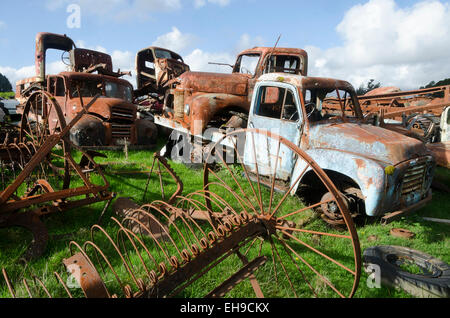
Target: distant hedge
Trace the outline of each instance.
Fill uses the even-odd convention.
[[[0,97],[7,99],[11,99],[14,98],[15,94],[14,92],[0,92]]]

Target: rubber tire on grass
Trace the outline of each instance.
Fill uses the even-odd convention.
[[[381,283],[389,287],[399,288],[416,297],[427,298],[450,298],[450,266],[444,262],[420,251],[398,246],[376,246],[365,249],[363,257],[365,268],[372,264],[380,267]],[[411,260],[420,267],[427,268],[430,274],[414,274],[406,272],[391,262],[397,257],[403,257]]]

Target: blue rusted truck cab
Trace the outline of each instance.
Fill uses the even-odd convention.
[[[431,185],[436,165],[435,160],[422,142],[368,123],[362,113],[354,88],[348,82],[332,79],[273,73],[261,76],[256,84],[250,110],[248,127],[270,130],[296,144],[316,161],[335,183],[341,192],[349,198],[356,197],[359,203],[353,208],[369,216],[380,216],[390,213],[400,213],[417,209],[431,199]],[[285,152],[277,177],[292,186],[299,176],[304,173],[299,184],[311,182],[310,175],[304,171],[308,164]],[[270,158],[258,159],[259,170],[261,174],[269,173]],[[292,194],[297,193],[298,183],[293,189]],[[256,145],[259,150],[268,145]],[[339,107],[328,107],[332,105]]]

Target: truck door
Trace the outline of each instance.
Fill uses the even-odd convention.
[[[256,85],[249,117],[249,123],[247,127],[266,130],[283,137],[295,144],[299,146],[302,124],[302,116],[300,104],[297,91],[294,86],[283,83],[261,83]],[[276,170],[276,178],[282,180],[287,181],[290,177],[295,164],[295,158],[293,153],[288,147],[279,144],[279,142],[271,138],[257,134],[248,133],[246,137],[244,160],[245,164],[249,167],[252,172],[256,172],[256,162],[258,167],[258,173],[263,176],[272,176]]]
[[[441,116],[441,140],[442,142],[446,142],[450,141],[450,107],[447,107],[444,111]]]

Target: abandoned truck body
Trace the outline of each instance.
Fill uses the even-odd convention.
[[[16,98],[22,103],[18,107],[18,112],[23,113],[29,96],[37,96],[33,92],[40,90],[46,91],[52,95],[59,105],[66,121],[70,122],[82,108],[81,99],[88,104],[97,93],[101,96],[90,109],[89,114],[85,115],[70,132],[70,139],[77,146],[115,146],[125,143],[147,145],[154,143],[156,136],[156,129],[153,123],[147,120],[137,119],[137,106],[133,104],[133,87],[128,81],[119,78],[126,73],[114,72],[111,57],[107,54],[90,50],[76,48],[72,40],[66,36],[47,33],[38,33],[36,41],[36,77],[19,81],[16,90]],[[63,51],[62,59],[71,70],[57,75],[45,75],[46,52],[49,48]],[[54,133],[52,124],[58,116],[57,111],[53,109],[48,113],[42,108],[37,111],[34,120],[49,124],[50,133]]]
[[[358,200],[364,203],[363,209],[368,216],[378,216],[393,212],[400,212],[416,208],[432,198],[430,189],[435,168],[435,161],[422,142],[382,128],[365,123],[354,89],[349,83],[331,79],[311,78],[293,75],[269,74],[261,77],[256,87],[249,118],[249,126],[265,129],[276,129],[286,138],[297,144],[311,156],[327,173],[347,198],[349,205],[355,202],[357,206],[352,209],[358,213]],[[287,167],[285,175],[279,178],[292,182],[306,166],[304,162],[291,162]],[[341,110],[334,112],[324,111],[321,107],[326,97],[334,97],[341,101]],[[264,97],[267,91],[276,95],[266,105]],[[306,174],[299,183],[311,183]],[[265,158],[259,165],[274,159]],[[258,145],[256,149],[264,149],[263,145]],[[346,111],[352,112],[352,116],[346,115]],[[285,156],[288,163],[290,156]],[[296,186],[293,191],[298,191]]]
[[[308,55],[304,50],[291,48],[279,48],[255,47],[239,54],[233,68],[232,74],[199,72],[185,72],[167,83],[173,87],[166,91],[165,106],[165,116],[155,116],[155,123],[160,122],[163,126],[173,119],[189,130],[194,134],[200,134],[207,126],[219,127],[224,126],[245,127],[245,121],[238,118],[246,117],[248,113],[254,86],[260,76],[267,73],[280,72],[290,74],[307,75]],[[200,122],[203,124],[193,126],[195,122]],[[194,127],[198,127],[199,131],[194,131]]]
[[[136,60],[137,84],[136,96],[142,96],[152,94],[164,95],[167,89],[167,85],[169,81],[177,77],[190,70],[189,66],[185,64],[182,57],[176,53],[166,49],[152,46],[142,50],[137,53]]]
[[[320,165],[344,195],[353,214],[365,214],[369,216],[384,216],[385,223],[390,219],[419,208],[431,199],[431,186],[436,164],[433,157],[422,142],[383,128],[368,124],[364,120],[354,88],[348,82],[330,79],[308,77],[279,73],[262,75],[255,85],[248,121],[248,128],[268,130],[285,138],[297,145]],[[277,160],[277,145],[267,144],[266,140],[255,140],[255,149],[258,149],[256,164],[252,157],[252,153],[246,152],[244,160],[249,169],[261,176],[270,176],[270,171],[278,164],[276,178],[284,187],[280,186],[281,191],[287,191],[292,187],[291,195],[298,193],[299,184],[313,185],[317,182],[304,170],[308,163],[294,160],[288,149],[281,149]],[[326,98],[337,98],[341,106],[341,110],[333,110],[322,108]],[[329,222],[333,224],[333,206],[321,207]],[[219,132],[208,136],[195,135],[215,142],[221,138]],[[191,132],[181,125],[175,125],[178,132],[187,134]],[[253,141],[246,140],[246,147]],[[202,129],[193,129],[199,133]],[[312,191],[316,196],[318,191]]]

